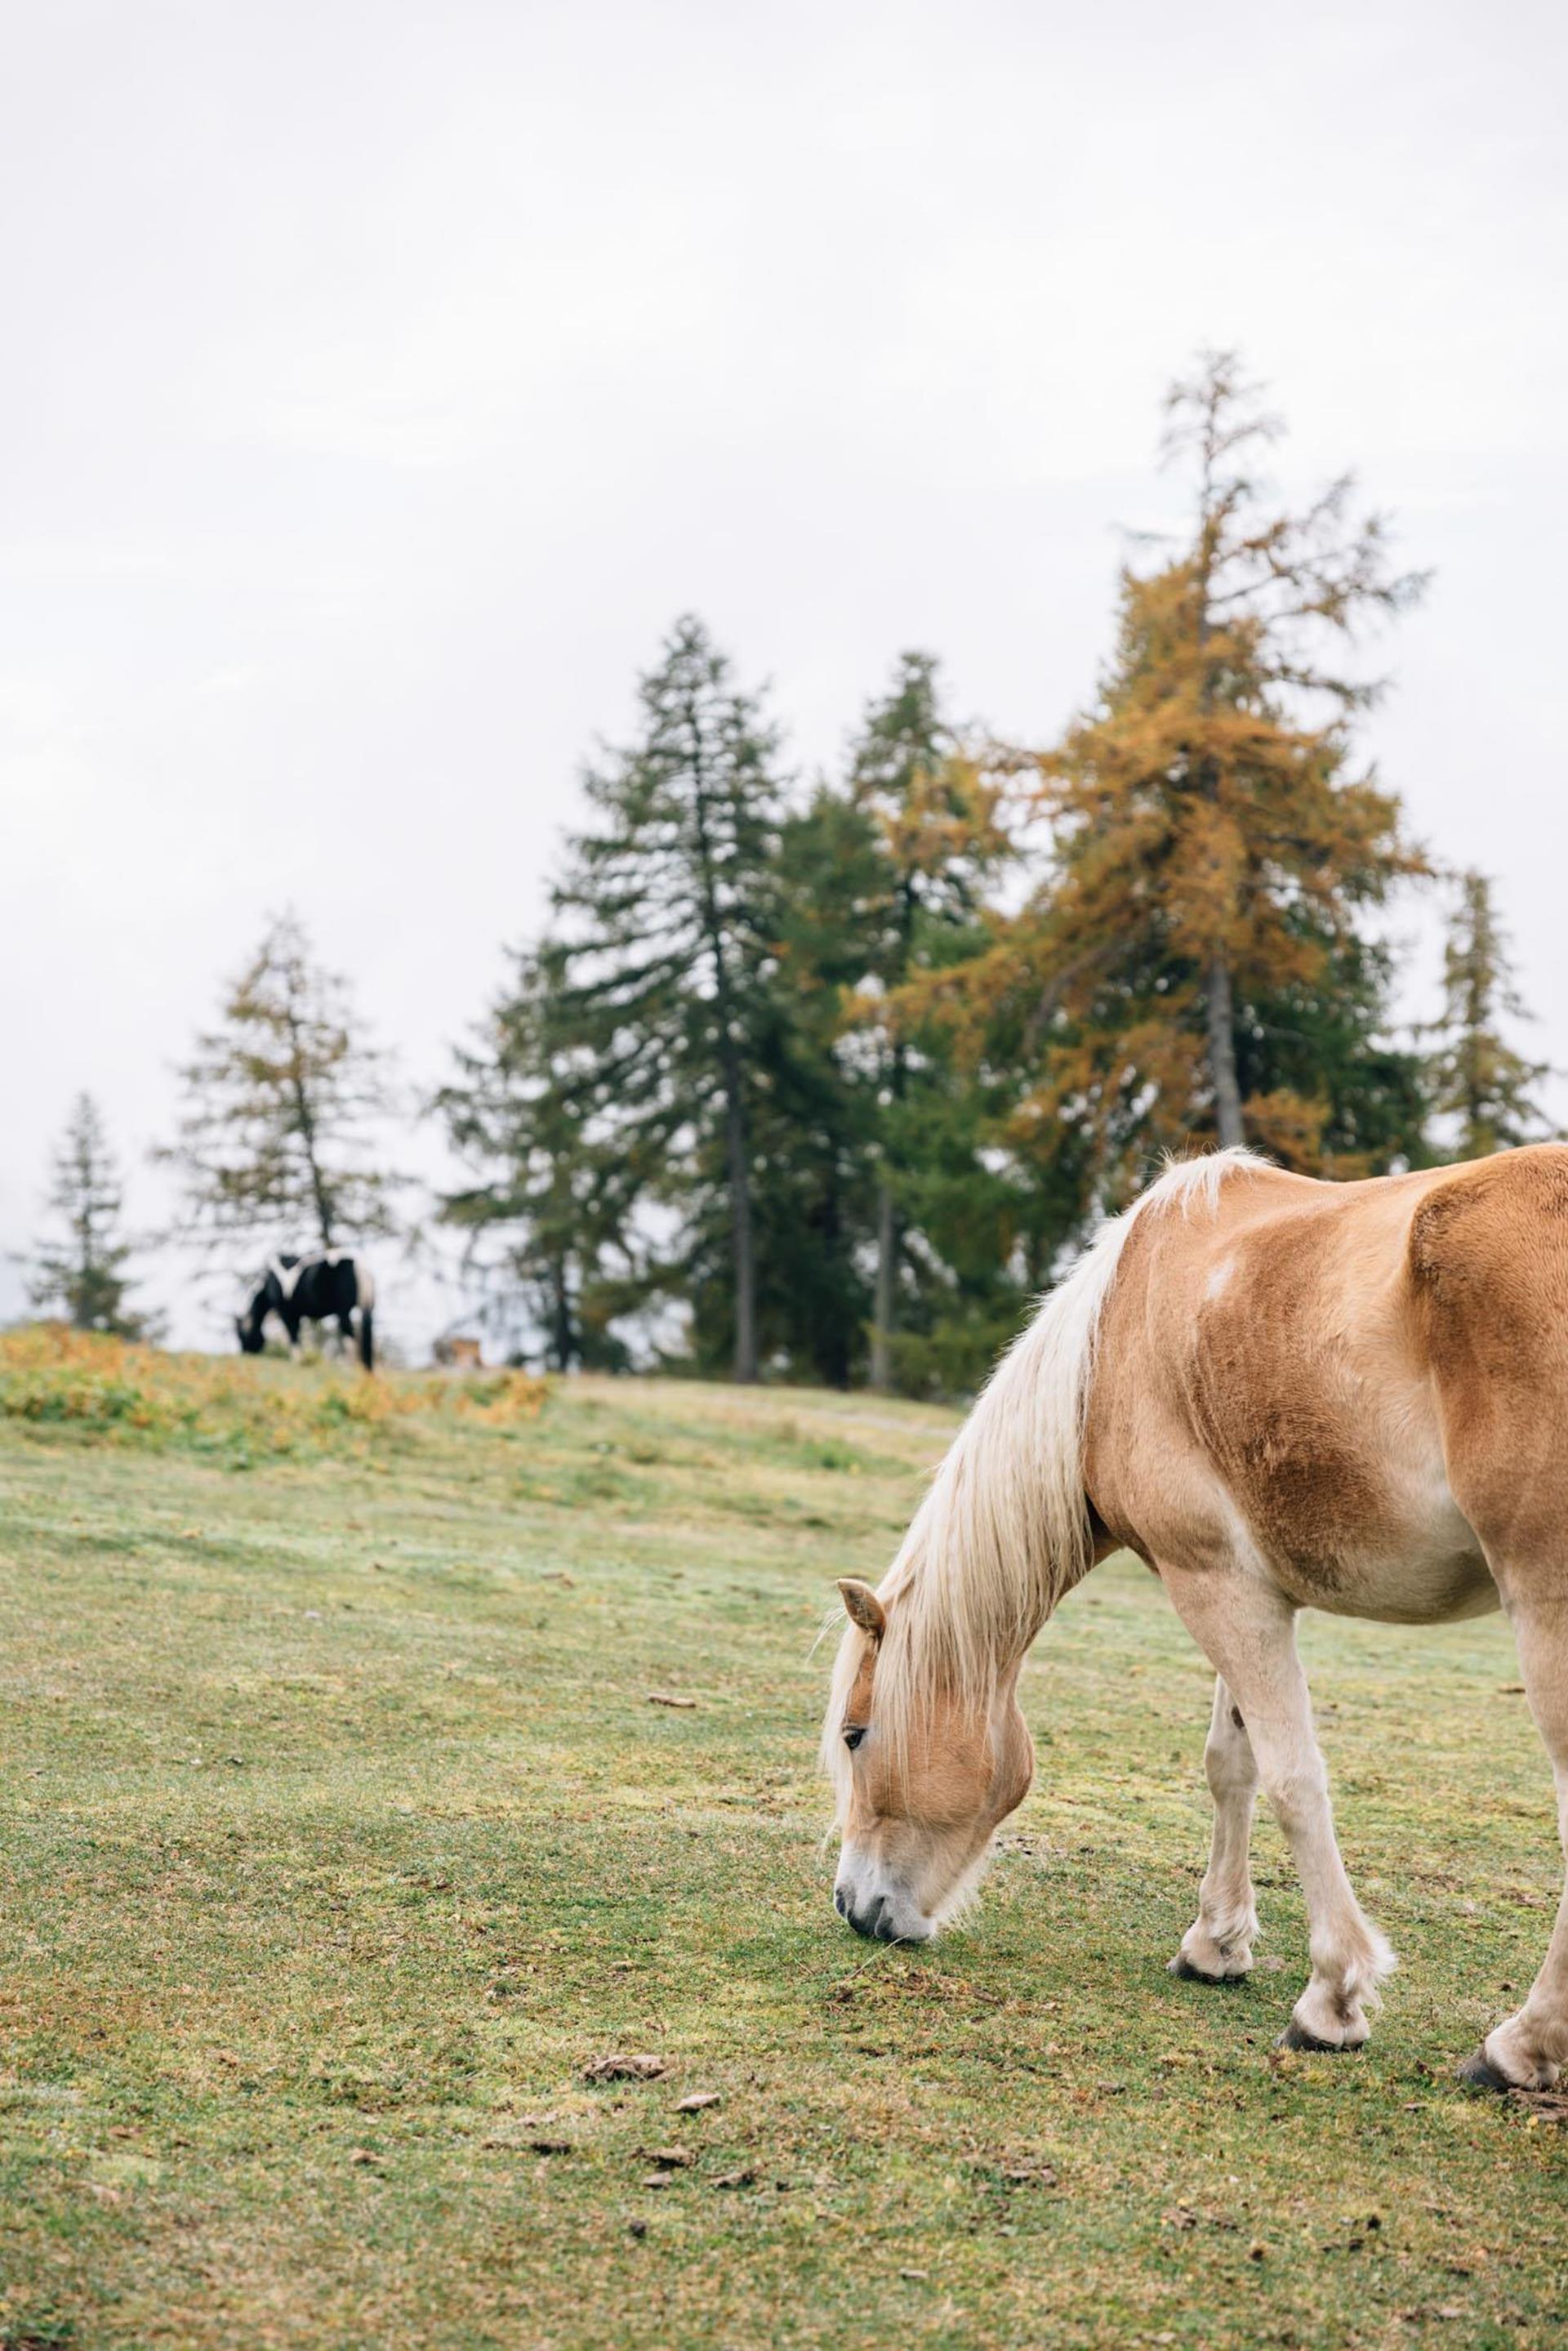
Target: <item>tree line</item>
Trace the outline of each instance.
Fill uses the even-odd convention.
[[[1536,1092],[1546,1072],[1507,1041],[1521,1006],[1490,881],[1440,873],[1357,747],[1381,684],[1363,666],[1368,626],[1411,608],[1426,581],[1396,567],[1386,521],[1361,511],[1349,476],[1297,507],[1271,490],[1263,463],[1281,430],[1231,354],[1218,353],[1168,394],[1163,453],[1191,493],[1184,531],[1136,550],[1120,575],[1113,650],[1087,708],[1048,747],[998,743],[954,722],[935,657],[911,651],[867,708],[838,772],[803,788],[785,770],[779,727],[695,616],[680,620],[639,688],[636,732],[585,773],[586,823],[564,842],[545,935],[511,953],[505,982],[429,1104],[471,1178],[436,1204],[501,1312],[524,1321],[553,1366],[617,1368],[649,1355],[748,1382],[767,1374],[925,1395],[971,1388],[1095,1216],[1127,1200],[1165,1150],[1249,1141],[1301,1171],[1345,1176],[1491,1152],[1551,1132]],[[296,921],[276,922],[183,1070],[185,1113],[167,1149],[192,1229],[338,1244],[393,1229],[400,1189],[370,1145],[389,1106],[387,1066],[364,1040],[344,983],[320,971]],[[55,1208],[76,1241],[41,1265],[39,1301],[125,1321],[124,1269],[99,1207],[89,1238],[73,1210],[108,1147],[83,1104],[57,1176]],[[1386,914],[1401,887],[1439,882],[1452,893],[1438,1019],[1401,1036],[1392,1010],[1399,962]]]

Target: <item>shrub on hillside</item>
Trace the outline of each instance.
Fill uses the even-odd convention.
[[[396,1375],[371,1379],[350,1370],[173,1353],[114,1337],[47,1322],[0,1334],[0,1417],[83,1439],[208,1453],[237,1468],[276,1458],[360,1455],[377,1439],[438,1416],[504,1426],[535,1418],[545,1397],[545,1381],[516,1371],[459,1384],[445,1380]]]

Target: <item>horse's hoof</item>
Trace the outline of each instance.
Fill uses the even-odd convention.
[[[1276,2049],[1318,2053],[1342,2054],[1359,2045],[1328,2042],[1310,2032],[1293,2018],[1276,2042]]]
[[[1183,1953],[1179,1951],[1168,1964],[1168,1972],[1179,1980],[1199,1982],[1210,1985],[1219,1985],[1227,1980],[1222,1977],[1199,1969]]]
[[[1472,2056],[1458,2067],[1458,2077],[1469,2088],[1490,2094],[1507,2094],[1515,2086],[1488,2060],[1483,2043]]]

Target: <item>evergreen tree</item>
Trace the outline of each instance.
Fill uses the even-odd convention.
[[[877,1055],[866,1039],[846,1032],[846,1011],[867,974],[867,914],[882,887],[878,852],[869,820],[842,791],[823,784],[784,828],[775,873],[772,923],[779,950],[759,1113],[759,1280],[765,1341],[798,1374],[841,1387],[862,1375],[872,1298],[867,1273],[875,1224],[875,1160],[877,1136]]]
[[[1070,1126],[1092,1135],[1095,1187],[1124,1196],[1146,1172],[1152,1152],[1197,1137],[1260,1143],[1293,1166],[1375,1165],[1418,1146],[1417,1072],[1388,1058],[1386,954],[1365,938],[1360,925],[1400,877],[1425,870],[1401,833],[1397,803],[1351,766],[1351,726],[1376,695],[1334,657],[1370,618],[1407,608],[1423,583],[1391,569],[1385,524],[1353,515],[1354,484],[1341,478],[1299,514],[1271,505],[1253,460],[1279,431],[1229,354],[1213,355],[1169,396],[1167,455],[1195,465],[1195,510],[1189,543],[1154,571],[1123,573],[1118,647],[1096,706],[1049,753],[1016,761],[1053,832],[1054,869],[1036,897],[945,995],[947,1013],[974,1043],[1000,1016],[1033,1029],[1039,1071],[1015,1113],[1014,1131],[1049,1155]]]
[[[1473,869],[1459,876],[1459,902],[1449,923],[1443,968],[1443,1012],[1436,1027],[1438,1042],[1428,1068],[1435,1111],[1458,1122],[1456,1156],[1469,1159],[1549,1136],[1553,1130],[1546,1113],[1532,1097],[1532,1090],[1552,1073],[1550,1064],[1529,1062],[1510,1046],[1502,1031],[1504,1021],[1530,1019],[1514,982],[1509,939],[1495,910],[1491,881]]]
[[[128,1306],[128,1293],[135,1286],[125,1271],[133,1250],[122,1229],[123,1196],[121,1180],[99,1112],[91,1096],[80,1093],[54,1158],[49,1203],[56,1223],[55,1232],[38,1243],[31,1259],[30,1300],[36,1308],[59,1311],[77,1329],[105,1332],[133,1340],[155,1336],[156,1320]]]
[[[615,1124],[645,1165],[661,1167],[660,1189],[681,1220],[690,1290],[698,1302],[701,1338],[711,1346],[715,1306],[728,1327],[728,1355],[734,1378],[753,1381],[759,1373],[755,1214],[757,1099],[765,1081],[777,943],[769,922],[784,797],[774,768],[777,739],[697,619],[680,620],[656,669],[641,680],[639,739],[588,772],[585,785],[597,824],[570,843],[567,872],[554,892],[562,962],[562,1010],[583,1050],[619,1066]],[[711,1251],[715,1210],[722,1219],[725,1263],[717,1277]]]
[[[563,996],[563,951],[548,943],[514,956],[514,979],[494,1005],[473,1046],[457,1053],[458,1074],[435,1100],[455,1150],[476,1169],[481,1180],[443,1198],[441,1215],[469,1236],[469,1264],[482,1266],[502,1282],[504,1308],[518,1302],[545,1332],[546,1360],[556,1370],[623,1368],[628,1356],[608,1327],[614,1314],[638,1301],[638,1269],[633,1226],[638,1201],[657,1173],[621,1132],[616,1114],[621,1056],[602,1060],[579,1043]]]
[[[379,1162],[373,1129],[390,1107],[386,1059],[360,1035],[346,981],[318,966],[298,917],[287,913],[271,923],[257,951],[223,997],[218,1027],[199,1036],[193,1056],[181,1070],[185,1099],[176,1141],[157,1155],[178,1169],[189,1223],[215,1234],[334,1247],[393,1230],[391,1202],[397,1181]]]
[[[791,1012],[794,1084],[782,1076],[775,1097],[781,1110],[796,1102],[803,1072],[811,1076],[810,1147],[770,1155],[768,1164],[837,1171],[817,1192],[837,1246],[830,1254],[821,1231],[800,1255],[794,1290],[845,1359],[850,1356],[846,1309],[869,1327],[872,1382],[908,1392],[949,1394],[976,1385],[1017,1325],[1030,1282],[1042,1279],[1083,1207],[1076,1191],[1068,1206],[1055,1181],[1007,1144],[1004,1115],[1017,1091],[1016,1071],[961,1064],[940,1021],[901,1016],[915,975],[932,980],[981,948],[986,895],[1010,850],[996,799],[941,712],[935,662],[917,653],[903,656],[890,692],[869,708],[841,788],[823,787],[785,831],[781,869],[783,997]]]
[[[869,708],[851,758],[849,799],[868,820],[876,851],[874,883],[862,915],[867,956],[859,1018],[877,1043],[880,1102],[875,1289],[871,1341],[870,1384],[884,1391],[891,1384],[894,1339],[898,1319],[907,1207],[900,1196],[920,1157],[930,1097],[949,1083],[950,1056],[915,1026],[888,1017],[888,1000],[920,970],[940,967],[971,939],[984,884],[1009,851],[997,820],[996,799],[940,710],[936,662],[929,653],[905,653],[890,694]]]

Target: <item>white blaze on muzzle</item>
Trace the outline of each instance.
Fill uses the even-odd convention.
[[[857,1933],[886,1941],[919,1942],[929,1939],[937,1930],[937,1921],[923,1912],[907,1887],[887,1872],[874,1857],[862,1855],[847,1844],[842,1850],[835,1887],[835,1907]]]

